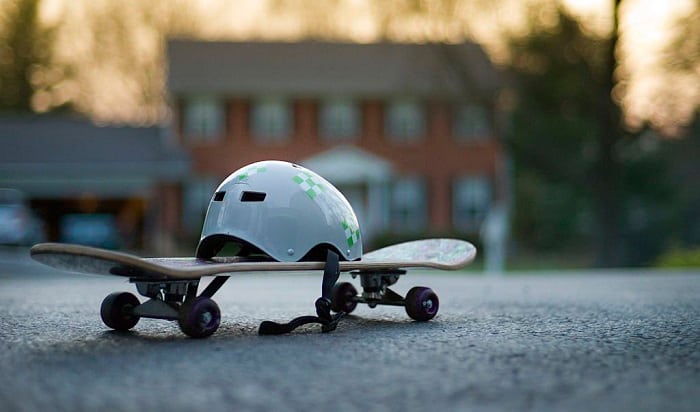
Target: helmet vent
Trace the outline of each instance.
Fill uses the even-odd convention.
[[[245,202],[261,202],[265,200],[266,194],[261,192],[243,191],[241,197],[240,201]]]
[[[219,191],[221,192],[216,192],[214,196],[214,201],[223,201],[224,198],[226,193],[225,191]]]

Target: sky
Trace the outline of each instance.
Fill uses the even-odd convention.
[[[58,28],[59,37],[58,58],[74,67],[75,76],[56,87],[38,93],[33,102],[36,110],[43,111],[67,101],[74,101],[78,109],[103,122],[124,122],[132,124],[146,124],[168,120],[163,49],[164,33],[208,39],[252,40],[257,39],[294,41],[308,36],[327,37],[337,40],[363,42],[377,41],[383,34],[395,41],[419,41],[436,40],[456,42],[469,38],[483,45],[497,64],[507,62],[503,39],[508,33],[523,33],[526,29],[523,18],[530,3],[539,5],[540,20],[546,22],[556,10],[556,1],[542,0],[456,1],[457,7],[447,10],[440,8],[451,1],[425,1],[421,4],[436,18],[429,19],[417,14],[405,13],[398,19],[381,19],[388,14],[380,9],[391,2],[367,0],[308,1],[300,0],[145,0],[138,2],[122,2],[110,0],[43,0],[41,14],[43,22]],[[659,110],[658,98],[669,98],[667,79],[657,65],[661,48],[667,43],[674,18],[692,10],[694,0],[624,0],[620,28],[622,32],[619,51],[623,64],[618,73],[624,87],[620,97],[628,122],[632,125],[639,124],[645,119],[671,124],[687,120],[692,114],[692,108],[675,107],[673,114]],[[611,28],[611,0],[563,0],[564,7],[581,18],[584,27],[592,33],[606,34]],[[691,85],[677,88],[670,95],[672,99],[700,102],[699,90]],[[49,71],[37,74],[37,83],[61,74]]]

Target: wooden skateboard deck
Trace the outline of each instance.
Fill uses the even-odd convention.
[[[247,258],[235,257],[223,257],[204,260],[193,258],[142,258],[134,255],[86,246],[55,243],[42,243],[32,247],[30,253],[34,259],[49,266],[67,271],[91,274],[112,275],[134,278],[159,279],[197,279],[202,277],[246,272],[323,270],[326,262],[297,262],[255,261]],[[344,272],[356,270],[384,270],[414,268],[431,268],[443,270],[457,270],[472,262],[476,254],[475,246],[466,241],[454,239],[425,239],[392,245],[366,254],[359,261],[340,261],[340,270]]]

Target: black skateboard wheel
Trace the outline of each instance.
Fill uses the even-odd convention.
[[[193,338],[204,338],[213,334],[219,328],[221,317],[220,310],[217,304],[211,299],[206,297],[201,296],[197,298],[186,302],[180,307],[178,322],[183,333]]]
[[[131,329],[137,324],[140,318],[133,314],[133,309],[140,304],[138,298],[134,295],[128,292],[116,292],[107,296],[102,302],[100,314],[105,325],[115,330],[124,331]]]
[[[334,285],[332,290],[331,305],[331,309],[335,312],[343,312],[348,314],[354,311],[358,303],[354,299],[358,293],[355,287],[350,282],[342,282]]]
[[[437,314],[439,307],[439,301],[437,296],[432,289],[425,287],[414,287],[410,289],[405,298],[405,309],[409,317],[417,321],[427,321],[433,318]]]

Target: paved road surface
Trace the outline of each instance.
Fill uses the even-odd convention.
[[[209,340],[186,339],[174,323],[143,319],[132,333],[109,333],[98,318],[101,298],[114,290],[132,290],[132,286],[118,278],[63,275],[33,264],[14,250],[0,251],[0,411],[146,410],[151,411],[265,411],[269,410],[340,411],[566,410],[571,411],[700,411],[700,273],[621,272],[526,274],[495,278],[476,275],[410,274],[395,287],[401,294],[415,284],[431,285],[441,297],[441,312],[432,323],[410,322],[402,308],[382,307],[372,310],[362,306],[332,334],[323,334],[311,327],[286,336],[260,337],[255,334],[261,320],[286,320],[310,312],[320,286],[320,276],[244,276],[231,280],[215,297],[222,309],[223,325]]]

